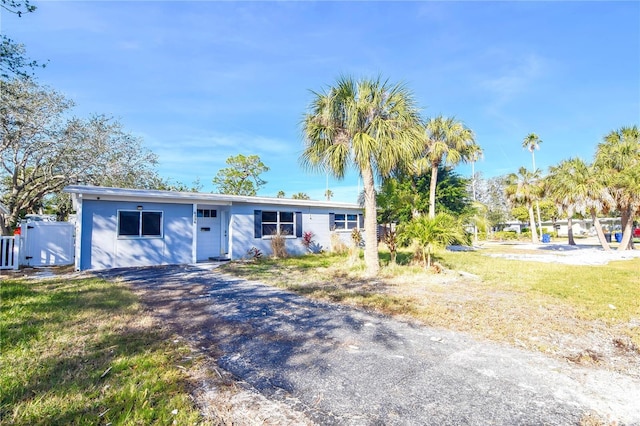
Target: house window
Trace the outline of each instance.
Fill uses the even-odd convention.
[[[357,214],[335,214],[334,217],[333,229],[338,230],[346,230],[357,229],[359,220]]]
[[[122,210],[118,212],[118,236],[134,238],[162,237],[162,217],[163,213],[158,211],[128,211]]]
[[[270,236],[278,234],[292,236],[294,235],[294,212],[266,211],[262,211],[262,236]]]
[[[202,218],[216,218],[217,216],[217,210],[213,209],[197,209],[197,217]]]

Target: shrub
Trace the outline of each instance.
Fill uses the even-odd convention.
[[[288,254],[286,247],[286,241],[284,235],[280,233],[278,233],[271,238],[272,257],[277,258],[286,258]]]
[[[387,230],[383,236],[383,241],[390,253],[390,264],[395,264],[396,262],[397,248],[398,244],[396,231],[391,230]]]
[[[360,252],[360,247],[363,241],[362,235],[358,230],[354,228],[350,235],[352,241],[352,245],[349,249],[350,261],[353,264],[357,262],[359,258]]]
[[[494,233],[494,239],[498,240],[499,241],[504,241],[517,240],[518,238],[518,234],[514,231],[498,231]]]
[[[363,241],[362,235],[358,229],[354,228],[351,233],[351,238],[354,247],[360,247]]]
[[[434,252],[456,242],[463,241],[467,238],[464,231],[461,221],[457,218],[447,213],[438,213],[435,217],[421,216],[413,218],[408,222],[401,225],[398,230],[401,242],[405,245],[410,244],[416,248],[415,252],[421,257],[422,263],[425,268],[431,268],[431,259]],[[421,249],[419,255],[417,248]]]
[[[247,252],[246,257],[252,260],[257,261],[261,259],[262,258],[262,254],[261,250],[255,247],[251,247]]]
[[[311,251],[311,246],[313,243],[313,234],[311,231],[307,231],[303,233],[302,240],[302,244],[308,252]]]
[[[343,254],[347,252],[348,251],[348,247],[346,245],[342,240],[340,236],[337,232],[333,231],[330,236],[331,250],[331,251],[336,253],[339,254]]]

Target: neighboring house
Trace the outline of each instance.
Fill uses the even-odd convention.
[[[295,255],[304,254],[305,248],[302,244],[303,232],[312,232],[316,249],[330,250],[331,231],[339,233],[343,241],[348,241],[352,229],[362,229],[362,209],[355,204],[320,201],[147,190],[71,185],[63,190],[71,194],[77,215],[76,230],[75,263],[78,270],[170,264],[183,264],[222,258],[237,259],[244,258],[253,246],[266,255],[271,253],[270,238],[279,231],[285,235],[287,252]]]

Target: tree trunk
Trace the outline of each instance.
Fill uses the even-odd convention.
[[[413,190],[413,205],[411,209],[412,217],[412,218],[416,218],[420,217],[421,214],[417,207],[417,200],[418,190],[417,186],[415,182],[415,178],[411,178],[411,186]]]
[[[622,230],[623,234],[622,236],[622,240],[617,250],[619,251],[628,250],[632,249],[632,240],[633,222],[633,218],[632,209],[628,208],[623,210],[622,217]]]
[[[5,216],[2,214],[0,214],[0,234],[1,236],[5,236],[9,235],[9,229],[5,221]]]
[[[540,209],[538,200],[536,200],[536,208],[538,224],[539,235],[541,236],[543,232],[542,226]]]
[[[610,251],[611,249],[609,243],[606,241],[602,227],[602,226],[597,217],[595,208],[591,208],[591,215],[594,226],[596,228],[596,232],[601,245],[605,251]]]
[[[533,205],[531,203],[528,207],[530,221],[530,225],[531,233],[532,243],[537,244],[539,243],[539,241],[536,228]]]
[[[574,238],[574,236],[572,226],[572,217],[570,216],[568,216],[568,244],[571,245],[576,245]]]
[[[365,212],[365,245],[364,256],[366,271],[366,275],[372,277],[377,276],[380,268],[378,252],[377,229],[375,186],[372,169],[369,165],[361,170],[361,174],[363,179]]]
[[[436,191],[437,181],[438,167],[433,165],[431,171],[430,187],[429,210],[429,218],[435,218],[435,213]]]

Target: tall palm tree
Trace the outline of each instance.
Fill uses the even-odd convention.
[[[305,146],[300,158],[303,166],[309,169],[332,173],[337,178],[343,178],[349,166],[355,166],[363,180],[365,216],[365,262],[367,274],[371,276],[376,275],[380,269],[377,245],[377,231],[375,185],[375,177],[387,177],[399,164],[405,164],[416,155],[419,149],[418,131],[420,119],[412,94],[401,84],[391,85],[388,81],[363,79],[357,81],[350,77],[340,77],[334,86],[321,93],[314,92],[314,99],[302,122]]]
[[[623,235],[618,250],[624,250],[633,248],[632,233],[634,216],[640,214],[640,131],[636,125],[631,127],[623,127],[617,130],[610,132],[598,146],[596,152],[595,165],[606,179],[605,183],[608,188],[617,208],[621,213]]]
[[[523,139],[522,144],[522,148],[530,150],[532,157],[532,170],[536,170],[535,156],[534,151],[538,149],[541,143],[543,142],[536,133],[530,133]],[[541,216],[540,212],[539,201],[536,201],[536,208],[537,216],[539,227],[540,234],[542,234],[542,227]]]
[[[535,202],[539,199],[542,192],[542,188],[540,184],[540,171],[538,170],[531,172],[522,166],[517,173],[512,173],[507,176],[506,183],[507,183],[505,191],[508,198],[512,203],[526,206],[529,213],[532,241],[535,245],[539,242],[538,235],[536,230],[534,213],[533,208]]]
[[[454,166],[462,162],[476,161],[482,153],[480,146],[476,144],[473,132],[460,121],[450,117],[437,116],[428,120],[425,125],[422,151],[417,159],[411,165],[412,172],[416,175],[423,175],[427,170],[431,171],[429,207],[429,217],[434,219],[435,215],[436,192],[438,169],[441,165]]]

